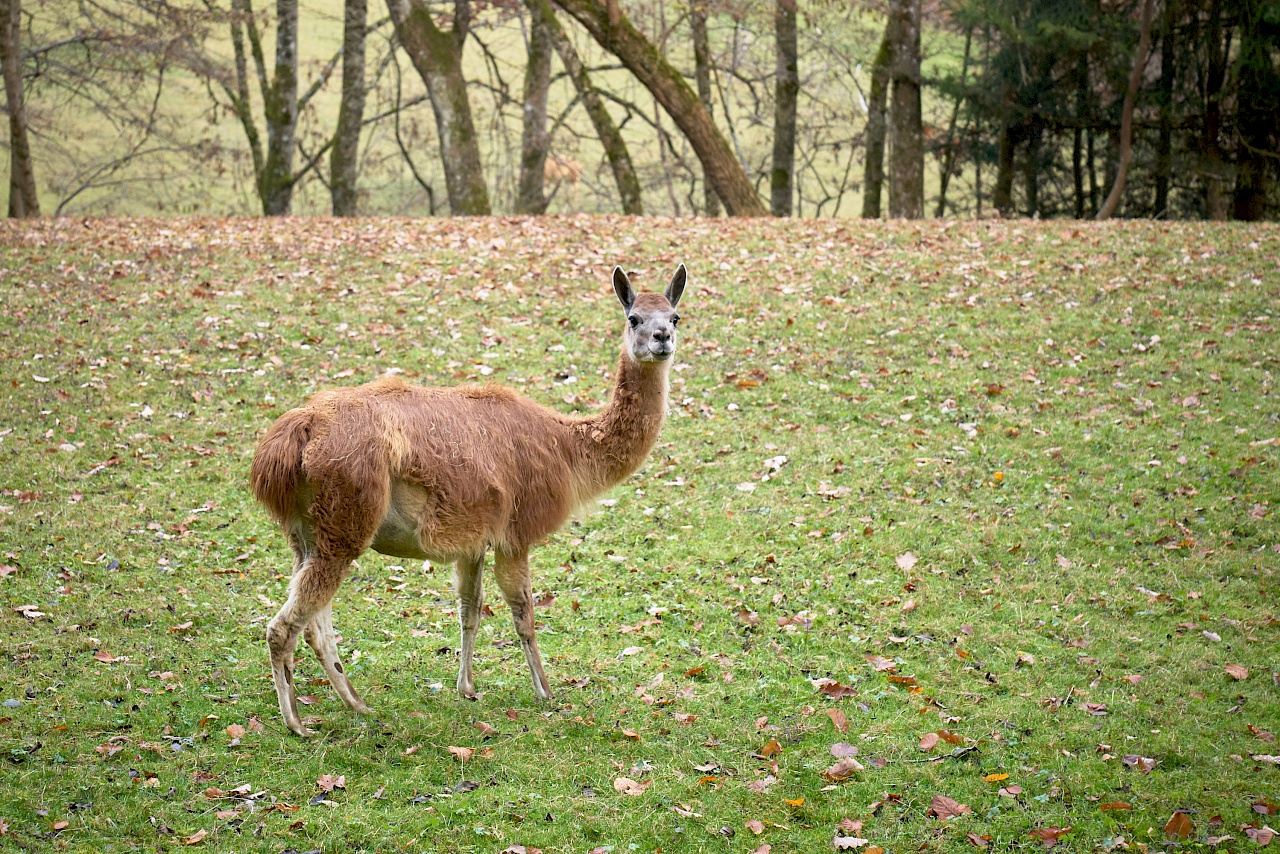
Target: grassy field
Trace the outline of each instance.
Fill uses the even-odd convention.
[[[1252,850],[1278,825],[1280,730],[1277,331],[1280,308],[1280,228],[1226,225],[573,219],[60,221],[0,224],[0,381],[0,850],[124,850],[500,852],[516,845],[550,852],[970,850]],[[590,411],[605,399],[623,319],[607,285],[614,262],[635,270],[637,284],[657,290],[679,260],[691,270],[668,420],[658,447],[638,474],[533,554],[540,642],[557,701],[538,705],[500,596],[480,631],[476,703],[454,694],[458,632],[449,569],[365,555],[335,601],[344,660],[375,714],[350,715],[333,696],[309,650],[299,651],[299,679],[318,738],[301,741],[280,726],[262,634],[286,592],[289,548],[246,489],[252,448],[270,421],[317,389],[361,383],[393,370],[421,383],[501,381],[563,411]]]

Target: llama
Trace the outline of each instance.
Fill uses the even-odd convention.
[[[300,634],[313,649],[340,699],[353,711],[369,711],[344,672],[333,633],[331,601],[355,559],[368,548],[399,558],[454,563],[461,624],[461,649],[457,689],[463,697],[474,698],[472,659],[482,606],[482,573],[487,549],[494,550],[493,572],[509,608],[539,700],[553,698],[535,640],[529,549],[561,527],[574,511],[634,473],[654,447],[666,414],[669,366],[675,351],[678,304],[686,284],[686,269],[680,264],[664,293],[636,293],[621,267],[613,270],[613,287],[627,318],[613,392],[607,408],[589,418],[560,414],[499,385],[424,389],[390,377],[360,387],[326,390],[277,419],[258,445],[251,469],[252,491],[284,530],[295,556],[287,601],[266,629],[272,672],[281,712],[288,729],[303,737],[311,734],[298,717],[294,684],[294,651]]]

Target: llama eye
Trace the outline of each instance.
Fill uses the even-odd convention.
[[[671,318],[671,322],[673,326],[677,326],[680,320],[681,319],[679,315],[675,315]]]
[[[638,316],[633,316],[629,317],[630,324],[632,328],[637,328],[640,324],[640,320]]]

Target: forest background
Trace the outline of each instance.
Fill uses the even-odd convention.
[[[831,216],[1027,216],[1275,219],[1280,209],[1280,1],[1267,0],[897,0],[850,3],[785,0],[495,0],[284,0],[255,6],[251,0],[3,0],[0,40],[9,126],[10,215],[311,214],[405,215],[563,212]]]

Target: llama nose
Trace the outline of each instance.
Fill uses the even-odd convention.
[[[653,336],[656,341],[664,344],[670,341],[671,335],[670,331],[666,330],[658,330],[654,332]]]

